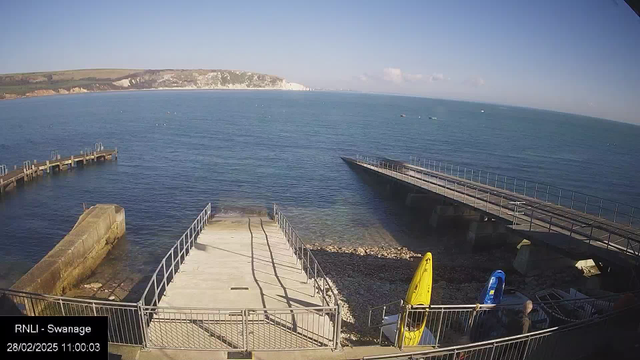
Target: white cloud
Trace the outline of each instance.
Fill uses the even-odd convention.
[[[385,68],[383,71],[383,78],[384,80],[396,83],[402,83],[403,81],[403,75],[401,69],[395,68]]]
[[[444,75],[441,73],[434,73],[430,76],[429,80],[430,82],[434,82],[444,80]]]
[[[415,82],[420,81],[425,77],[421,74],[417,74],[405,73],[401,69],[397,68],[384,68],[383,71],[383,79],[398,84],[406,81],[409,82]]]
[[[409,83],[433,82],[440,81],[450,81],[451,79],[444,76],[444,74],[435,72],[431,75],[415,74],[403,72],[401,69],[388,67],[382,70],[382,74],[374,74],[364,73],[356,77],[357,80],[364,82],[376,82],[382,80],[396,84]]]
[[[420,81],[423,77],[423,75],[421,74],[403,74],[403,79],[410,82]]]
[[[485,80],[482,77],[478,76],[473,76],[468,79],[467,79],[466,83],[472,86],[477,87],[483,86],[485,84]]]

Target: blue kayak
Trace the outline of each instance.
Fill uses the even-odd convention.
[[[505,273],[501,270],[495,270],[491,275],[489,279],[480,294],[478,299],[478,303],[483,304],[500,304],[503,294],[505,285],[506,277]]]

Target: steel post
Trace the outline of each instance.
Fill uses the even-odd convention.
[[[478,196],[478,189],[476,186],[475,191],[476,189],[475,194],[475,195],[473,203],[474,208],[475,207],[477,198]]]
[[[248,323],[247,319],[248,315],[248,311],[244,308],[241,313],[242,313],[242,331],[243,347],[244,351],[248,351]]]
[[[533,209],[530,214],[530,226],[529,231],[533,230],[532,229],[532,222],[534,213]]]
[[[326,302],[326,277],[323,276],[322,293],[322,306],[324,306],[328,305],[328,302]]]
[[[340,346],[341,323],[342,319],[341,318],[341,307],[339,303],[336,298],[336,304],[337,302],[336,309],[336,316],[335,337],[335,343],[334,350],[339,350]]]
[[[562,189],[559,189],[558,201],[558,205],[560,205],[561,201],[562,193]]]
[[[587,196],[586,195],[585,206],[585,211],[584,211],[587,215],[588,213],[588,208],[587,210],[588,202],[589,197]]]
[[[573,210],[574,203],[575,193],[576,192],[572,191],[571,204],[571,209]]]
[[[171,252],[171,261],[172,277],[172,281],[175,277],[175,266],[174,251],[172,247]]]
[[[147,326],[145,318],[144,310],[142,304],[142,300],[137,303],[137,309],[139,317],[140,326],[142,338],[142,344],[141,344],[143,349],[147,349],[149,346],[148,333]]]
[[[163,267],[164,277],[163,281],[165,286],[165,294],[169,293],[168,292],[168,287],[166,279],[167,279],[166,265],[166,255],[165,258],[164,257],[162,265]]]

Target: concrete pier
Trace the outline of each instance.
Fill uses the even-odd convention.
[[[184,261],[168,283],[156,307],[148,307],[147,313],[152,319],[148,325],[148,342],[150,348],[178,348],[216,350],[259,350],[336,348],[339,335],[338,309],[327,301],[326,283],[314,281],[320,278],[320,269],[301,243],[295,250],[277,223],[267,217],[254,216],[238,217],[221,216],[210,219],[193,246],[184,257]],[[295,232],[288,226],[287,230],[290,240]],[[157,287],[157,282],[152,281],[151,291]],[[307,265],[313,263],[315,268]]]
[[[98,204],[85,211],[70,232],[39,262],[28,272],[13,285],[11,289],[50,295],[61,295],[91,273],[97,266],[119,238],[123,236],[126,230],[124,208],[111,204]]]
[[[485,250],[500,247],[506,244],[509,236],[506,231],[506,226],[502,223],[490,220],[486,221],[474,221],[470,223],[467,235],[467,243],[472,251]]]
[[[493,181],[485,175],[479,178],[482,182],[469,180],[463,172],[460,178],[450,167],[444,172],[398,161],[382,159],[362,158],[357,159],[343,158],[346,163],[355,168],[363,170],[402,185],[412,193],[424,193],[445,198],[446,205],[436,206],[430,219],[431,225],[437,226],[448,218],[460,218],[468,216],[470,221],[468,240],[475,245],[489,238],[490,244],[494,239],[493,229],[480,224],[486,219],[501,223],[511,233],[536,243],[541,244],[565,257],[575,260],[595,259],[600,262],[626,270],[629,277],[634,275],[629,269],[640,268],[640,229],[631,226],[632,217],[628,224],[616,222],[574,209],[573,202],[570,208],[538,198],[536,186],[526,191],[526,182],[522,193],[507,189],[494,186],[498,181]],[[481,216],[477,219],[473,219],[474,213]],[[532,197],[525,195],[530,193],[537,194]],[[406,199],[410,204],[414,199]]]
[[[461,220],[467,222],[479,220],[481,215],[470,208],[458,205],[447,205],[445,206],[438,206],[434,209],[430,218],[429,222],[432,227],[436,227],[449,225],[453,222]]]
[[[558,253],[543,246],[537,246],[524,239],[518,247],[518,252],[513,264],[514,268],[523,275],[534,275],[544,270],[575,267],[578,262],[563,256]]]

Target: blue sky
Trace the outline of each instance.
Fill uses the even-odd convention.
[[[210,68],[247,70],[272,74],[316,88],[347,88],[358,90],[499,103],[563,111],[640,124],[640,62],[640,19],[623,0],[498,0],[384,1],[225,1],[16,1],[0,0],[0,73],[39,71],[82,68]]]

